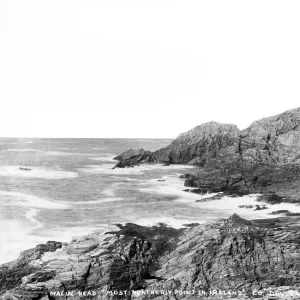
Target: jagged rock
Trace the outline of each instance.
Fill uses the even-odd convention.
[[[114,168],[134,167],[136,165],[147,162],[156,162],[156,160],[152,157],[152,153],[150,151],[146,151],[143,149],[132,149],[132,148],[115,157],[114,158],[114,159],[119,161]]]
[[[210,192],[223,192],[229,195],[244,195],[250,193],[272,194],[286,202],[300,202],[300,107],[269,118],[262,119],[251,124],[247,129],[240,131],[235,125],[227,124],[219,124],[215,122],[206,123],[196,127],[182,134],[168,146],[152,153],[147,152],[146,156],[141,150],[129,152],[123,156],[127,159],[119,157],[120,161],[116,167],[132,166],[142,162],[177,163],[192,164],[201,167],[196,172],[184,175],[185,180],[185,186],[198,188]],[[136,156],[129,158],[131,152]],[[269,204],[273,201],[269,196]]]
[[[219,155],[222,155],[222,150],[226,148],[231,148],[234,144],[240,133],[240,131],[236,125],[226,124],[221,124],[214,122],[210,122],[198,126],[186,132],[181,134],[168,146],[155,152],[154,155],[160,162],[179,163],[185,163],[196,164],[200,166],[205,166],[209,160],[213,159]]]
[[[23,252],[17,261],[0,266],[0,299],[37,299],[61,299],[62,292],[73,291],[81,292],[90,290],[97,291],[98,299],[128,299],[123,295],[110,297],[109,291],[118,290],[125,290],[129,292],[135,288],[140,288],[144,286],[144,280],[149,277],[151,273],[158,268],[157,260],[167,249],[171,249],[173,242],[168,240],[176,237],[183,230],[178,230],[161,225],[157,227],[144,227],[133,224],[126,224],[126,226],[119,225],[119,230],[106,233],[96,233],[77,239],[66,245],[56,242],[51,242]],[[81,299],[78,294],[73,299]],[[101,293],[104,293],[102,298]]]
[[[252,205],[239,205],[240,208],[245,208],[249,209],[255,207]]]
[[[114,158],[121,161],[130,159],[136,157],[143,157],[152,162],[173,163],[189,163],[195,165],[206,167],[221,167],[234,166],[260,164],[275,164],[300,163],[300,107],[272,117],[253,122],[247,129],[240,131],[236,125],[211,122],[200,125],[186,132],[181,134],[168,146],[152,153],[141,149],[131,149]]]
[[[291,212],[288,210],[277,210],[279,211],[274,211],[269,214],[275,215],[280,214],[287,214]]]
[[[130,148],[130,149],[117,156],[112,159],[117,160],[124,160],[137,156],[143,156],[145,153],[144,149],[140,148],[141,149],[134,149]]]
[[[22,171],[30,171],[33,169],[25,167],[24,167],[20,167],[18,168]]]
[[[26,250],[21,253],[19,259],[14,262],[8,264],[4,264],[0,266],[0,293],[20,285],[22,284],[22,277],[26,283],[26,277],[41,270],[41,266],[38,262],[45,253],[50,252],[54,252],[62,247],[62,243],[50,241],[45,244],[38,245],[33,249]],[[48,279],[49,273],[46,274]],[[40,278],[40,275],[35,277]]]
[[[261,205],[255,205],[255,209],[253,210],[262,210],[267,209],[269,208],[265,205],[259,206]]]
[[[284,289],[300,289],[300,219],[295,217],[248,221],[235,214],[228,219],[202,224],[193,224],[187,228],[177,230],[163,225],[150,227],[139,226],[134,224],[118,225],[119,229],[106,233],[95,233],[82,238],[73,240],[70,244],[63,246],[59,243],[52,242],[24,252],[17,261],[0,266],[0,300],[17,299],[31,300],[50,299],[82,299],[82,294],[90,293],[89,299],[172,299],[177,290],[197,291],[222,290],[240,290],[244,292],[238,299],[245,299],[256,289],[262,291]],[[175,299],[196,299],[200,297],[189,294],[182,295],[177,294]],[[146,291],[170,291],[174,294],[164,295],[142,293]],[[225,299],[212,296],[208,295],[207,299]],[[68,251],[69,249],[83,249],[79,252]],[[76,293],[71,297],[68,293]],[[118,295],[112,292],[119,291]]]

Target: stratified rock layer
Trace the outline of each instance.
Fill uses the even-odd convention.
[[[209,292],[215,290],[242,292],[238,299],[246,299],[256,290],[263,292],[285,289],[300,290],[300,231],[299,218],[294,217],[266,220],[248,221],[234,215],[228,219],[177,230],[163,226],[146,227],[130,224],[119,226],[119,230],[104,234],[96,233],[74,240],[69,244],[50,242],[22,253],[19,260],[0,266],[0,299],[82,299],[81,295],[85,293],[94,299],[200,299],[191,292],[206,292],[209,299],[224,299],[228,296],[210,296]],[[180,290],[191,294],[179,294]],[[66,296],[68,292],[74,295]]]

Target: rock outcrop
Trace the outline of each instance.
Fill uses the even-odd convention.
[[[145,151],[144,149],[130,149],[115,157],[114,158],[114,159],[119,161],[119,162],[114,168],[132,167],[136,165],[139,165],[140,163],[153,162],[154,160],[153,154],[149,151]]]
[[[211,122],[200,125],[185,133],[183,133],[168,146],[155,152],[154,155],[159,162],[176,163],[187,163],[202,166],[206,166],[212,159],[223,155],[224,149],[230,150],[237,142],[240,132],[237,126],[228,124],[219,124],[215,122]]]
[[[256,290],[263,294],[280,290],[300,290],[300,219],[295,217],[248,221],[234,214],[231,218],[200,225],[196,224],[187,228],[177,230],[164,226],[144,227],[132,224],[119,225],[117,230],[105,233],[96,233],[74,240],[68,244],[50,242],[22,253],[17,261],[0,266],[0,300],[14,299],[34,300],[45,299],[81,299],[85,297],[92,299],[199,299],[199,293],[210,299],[225,299],[239,292],[239,299],[248,299]],[[214,291],[221,291],[227,295],[209,295]]]
[[[300,163],[300,108],[291,110],[287,111],[279,115],[257,121],[251,124],[247,129],[240,131],[236,125],[211,122],[200,125],[186,132],[181,134],[168,146],[152,153],[146,152],[142,149],[135,150],[131,149],[115,158],[121,161],[125,161],[131,158],[144,156],[148,158],[148,161],[164,163],[187,163],[204,167],[211,167],[236,164],[251,164],[266,163],[275,164]]]
[[[219,124],[215,122],[206,123],[196,127],[182,134],[168,146],[155,152],[154,155],[159,162],[182,163],[188,163],[205,167],[214,167],[238,165],[250,165],[262,163],[275,164],[300,163],[300,108],[292,110],[287,111],[279,115],[257,121],[251,124],[247,129],[240,131],[235,125],[227,124]]]
[[[191,164],[200,168],[188,176],[185,185],[189,187],[196,187],[206,192],[224,192],[230,194],[262,193],[271,197],[274,193],[284,201],[291,202],[300,202],[300,108],[296,109],[287,111],[279,115],[257,121],[251,124],[247,129],[240,131],[235,125],[227,124],[220,124],[213,122],[200,125],[187,132],[182,134],[168,146],[152,153],[147,152],[147,156],[137,161],[156,163]],[[121,155],[119,165],[124,166],[135,166],[134,160],[129,157],[123,160]]]

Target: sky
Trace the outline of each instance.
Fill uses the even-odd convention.
[[[279,113],[300,106],[300,1],[255,0],[249,1],[137,0],[80,0],[0,0],[0,136],[5,137],[160,138],[175,138],[178,134],[204,122],[213,121],[236,124],[242,129],[250,125],[252,121]]]

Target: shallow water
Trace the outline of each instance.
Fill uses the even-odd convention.
[[[161,222],[176,227],[189,223],[200,223],[238,213],[243,217],[254,218],[274,217],[268,214],[273,210],[286,209],[297,211],[294,205],[289,204],[277,205],[266,210],[258,211],[239,208],[239,205],[257,204],[255,195],[232,199],[225,197],[221,200],[201,202],[194,202],[212,195],[199,195],[192,193],[183,192],[183,180],[178,178],[180,174],[190,172],[193,168],[189,166],[175,165],[169,166],[151,165],[122,169],[112,169],[115,162],[111,159],[116,155],[130,148],[158,149],[169,144],[171,140],[81,139],[1,139],[0,147],[0,262],[5,262],[16,258],[21,251],[50,240],[64,241],[68,242],[72,237],[89,233],[115,223],[133,222],[143,225],[153,225]],[[21,167],[31,168],[29,171],[20,170]]]

